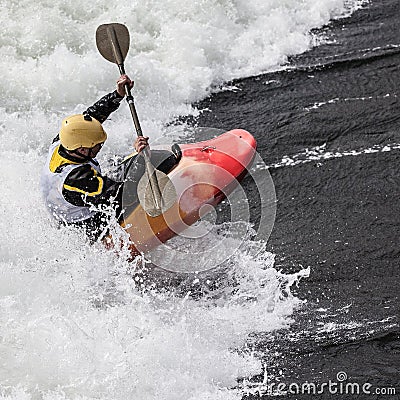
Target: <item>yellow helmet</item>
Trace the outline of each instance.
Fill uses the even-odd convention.
[[[62,146],[69,150],[75,150],[80,147],[90,148],[100,143],[102,143],[107,139],[107,135],[100,122],[88,115],[77,114],[68,117],[63,120],[60,132],[60,139]]]

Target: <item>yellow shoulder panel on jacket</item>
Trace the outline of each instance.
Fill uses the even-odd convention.
[[[56,169],[62,165],[67,164],[79,164],[78,162],[74,162],[67,159],[61,156],[58,151],[60,146],[57,146],[54,150],[51,159],[50,158],[49,168],[51,172],[55,173]]]

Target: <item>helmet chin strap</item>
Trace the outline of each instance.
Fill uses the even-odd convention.
[[[82,154],[77,151],[77,149],[73,150],[70,150],[69,152],[74,154],[81,158],[85,161],[91,161],[93,159],[92,154],[92,148],[90,148],[89,154],[87,156]]]
[[[88,156],[90,160],[94,158],[93,153],[93,148],[90,148],[89,155]]]

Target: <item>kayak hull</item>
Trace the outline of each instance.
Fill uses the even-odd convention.
[[[182,157],[179,163],[168,175],[175,187],[177,194],[177,201],[162,215],[155,217],[148,216],[139,204],[129,215],[125,215],[121,224],[129,235],[130,241],[130,250],[133,256],[141,253],[145,253],[179,234],[196,222],[231,193],[246,174],[253,161],[256,150],[256,142],[253,136],[245,130],[237,129],[225,133],[211,140],[190,144],[181,144]]]

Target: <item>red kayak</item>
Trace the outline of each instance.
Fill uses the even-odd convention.
[[[145,253],[179,234],[197,221],[232,192],[246,174],[251,165],[256,153],[256,142],[253,136],[245,130],[235,129],[210,140],[191,144],[181,144],[182,157],[179,163],[168,175],[175,187],[177,194],[177,201],[163,214],[157,217],[150,217],[139,204],[129,215],[125,215],[124,220],[121,224],[130,236],[131,243],[130,248],[133,257],[139,253]]]

